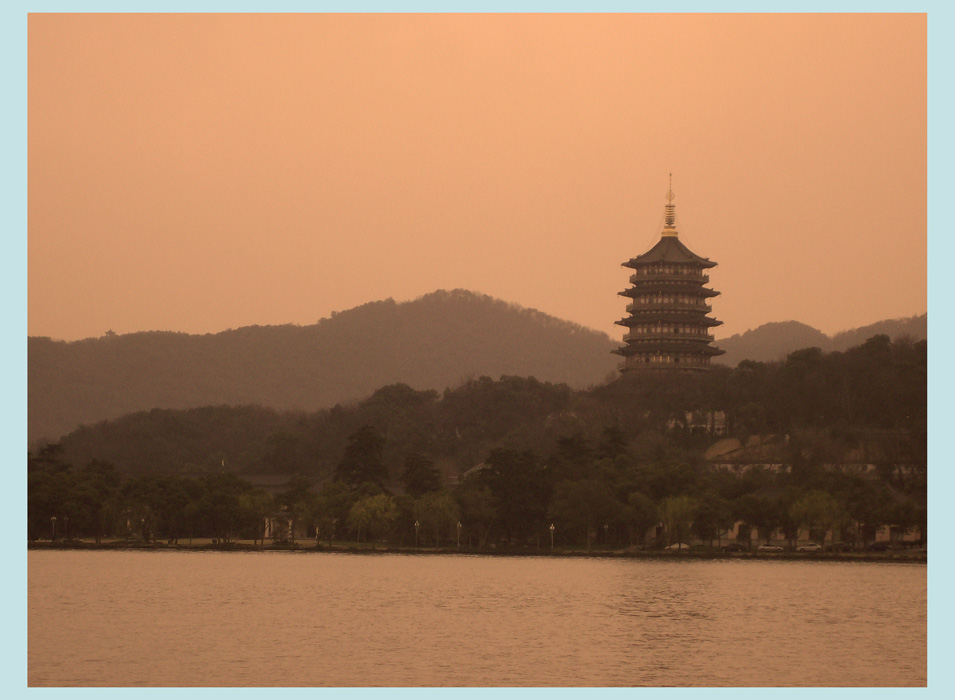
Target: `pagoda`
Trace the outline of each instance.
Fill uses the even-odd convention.
[[[713,310],[707,301],[720,293],[704,286],[709,282],[709,276],[703,272],[718,264],[693,253],[679,240],[675,220],[675,208],[672,182],[666,197],[664,227],[659,241],[648,251],[621,264],[635,272],[629,277],[632,287],[618,294],[631,299],[626,308],[629,316],[615,323],[629,329],[624,336],[625,345],[613,351],[625,358],[619,370],[624,373],[640,370],[707,370],[710,366],[710,359],[725,352],[711,345],[713,339],[710,329],[723,323],[707,315]]]

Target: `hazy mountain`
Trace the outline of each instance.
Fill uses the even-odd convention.
[[[927,343],[890,342],[882,335],[843,353],[801,352],[784,361],[699,374],[645,372],[583,391],[513,375],[496,380],[483,376],[442,391],[417,391],[404,384],[385,385],[359,402],[317,411],[280,411],[259,406],[211,406],[181,410],[153,409],[79,428],[63,438],[40,462],[60,459],[80,470],[94,460],[110,463],[123,474],[210,474],[225,468],[236,473],[264,476],[299,473],[318,480],[332,477],[354,437],[368,425],[382,440],[380,457],[396,487],[402,464],[411,453],[426,456],[446,477],[455,477],[488,459],[494,449],[528,450],[553,468],[546,479],[575,480],[598,473],[628,475],[629,493],[635,473],[591,468],[598,457],[625,454],[645,465],[655,463],[670,475],[667,479],[639,476],[661,495],[674,484],[672,468],[694,451],[699,454],[716,439],[673,419],[691,423],[722,410],[737,451],[721,455],[720,462],[766,461],[784,464],[797,453],[821,459],[925,464]],[[791,440],[763,438],[790,434]],[[763,436],[750,443],[745,436]]]
[[[36,337],[28,338],[28,438],[31,445],[40,439],[56,439],[80,426],[143,410],[255,404],[281,410],[314,410],[363,399],[380,387],[401,382],[419,390],[453,387],[470,377],[522,376],[582,388],[616,375],[619,358],[610,352],[621,344],[602,333],[532,310],[464,290],[434,292],[411,302],[377,301],[337,314],[308,326],[255,326],[202,335],[168,332],[145,332],[68,342]],[[734,367],[741,359],[775,360],[799,348],[815,346],[828,350],[844,349],[878,333],[926,338],[926,315],[884,322],[829,337],[798,322],[771,323],[715,343],[728,352],[717,360]]]
[[[796,350],[809,347],[818,347],[826,352],[841,351],[860,344],[874,335],[884,334],[894,339],[907,335],[917,340],[927,339],[927,314],[913,317],[882,321],[866,326],[841,332],[831,337],[808,325],[794,321],[766,323],[754,329],[716,341],[715,345],[727,352],[714,360],[719,363],[734,366],[744,359],[766,362],[783,359],[790,353]]]
[[[735,366],[743,359],[766,361],[781,359],[794,350],[813,346],[820,347],[829,342],[828,336],[813,327],[794,321],[766,323],[754,329],[719,340],[714,344],[727,353],[714,359],[717,363]]]
[[[894,339],[904,336],[909,336],[916,340],[927,339],[928,332],[927,323],[927,313],[912,317],[881,321],[870,325],[838,333],[831,337],[827,351],[843,351],[860,344],[872,336],[882,334],[887,335]]]
[[[36,337],[28,338],[29,440],[55,439],[79,426],[153,408],[183,409],[202,406],[256,404],[281,409],[313,410],[364,398],[382,386],[400,382],[418,389],[445,389],[470,377],[511,375],[535,377],[580,388],[600,382],[616,370],[618,358],[610,353],[618,344],[607,335],[554,317],[464,290],[439,291],[410,302],[378,301],[339,313],[308,326],[252,326],[202,336],[171,332],[145,332],[68,342]]]

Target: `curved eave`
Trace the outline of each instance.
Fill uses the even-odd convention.
[[[642,266],[660,262],[677,263],[697,265],[703,268],[714,268],[718,263],[697,255],[691,251],[675,236],[663,236],[658,243],[645,253],[621,264],[626,267],[636,269]]]
[[[641,324],[661,321],[665,321],[679,323],[684,323],[688,322],[699,323],[707,327],[715,327],[720,325],[724,322],[706,316],[700,317],[699,312],[688,311],[683,313],[667,311],[641,311],[633,313],[629,316],[615,322],[615,325],[630,327]]]

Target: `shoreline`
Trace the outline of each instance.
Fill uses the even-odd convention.
[[[27,543],[27,550],[48,551],[119,551],[123,550],[152,551],[334,553],[364,555],[398,554],[411,555],[464,555],[506,557],[566,557],[680,560],[696,559],[745,560],[835,561],[918,563],[927,563],[927,551],[923,549],[893,550],[882,552],[775,552],[771,553],[745,552],[726,552],[710,550],[672,552],[656,550],[587,550],[583,549],[489,548],[484,549],[448,547],[438,548],[382,546],[378,547],[349,544],[337,545],[317,544],[254,544],[247,542],[172,544],[162,542],[114,541],[97,543],[78,540],[63,542],[36,541]]]

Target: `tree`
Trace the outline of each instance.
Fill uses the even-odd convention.
[[[623,430],[614,426],[608,426],[603,429],[600,442],[597,449],[597,457],[603,459],[612,459],[629,454],[627,437]]]
[[[563,481],[556,485],[548,513],[549,518],[561,524],[562,528],[575,533],[586,539],[587,548],[590,549],[593,532],[604,525],[619,519],[621,507],[608,486],[598,481],[585,479],[578,481]]]
[[[360,543],[362,530],[366,531],[366,538],[373,541],[385,533],[393,521],[397,518],[399,513],[394,498],[387,494],[381,493],[376,495],[363,498],[355,503],[351,508],[348,518],[349,525],[357,530],[358,539]]]
[[[330,481],[323,484],[316,499],[316,513],[318,530],[326,534],[330,547],[337,532],[338,526],[346,523],[352,507],[357,500],[356,494],[352,491],[341,481]]]
[[[415,515],[424,531],[433,533],[435,546],[441,546],[442,533],[450,533],[460,520],[460,510],[452,494],[446,491],[437,491],[424,494],[415,504]]]
[[[717,494],[713,493],[706,493],[698,500],[692,516],[693,522],[692,528],[697,537],[712,546],[712,541],[721,537],[734,524],[729,503]]]
[[[523,451],[495,448],[485,461],[489,468],[480,473],[493,494],[500,524],[508,540],[526,538],[542,525],[544,519],[546,499],[544,473],[535,454],[528,450]]]
[[[430,459],[417,452],[412,452],[406,456],[401,477],[401,481],[406,493],[415,498],[419,498],[426,493],[441,490],[441,474]]]
[[[121,480],[115,467],[110,463],[98,460],[91,460],[83,470],[84,480],[90,492],[90,509],[93,521],[92,527],[95,540],[98,545],[103,535],[108,533],[112,528],[112,521],[118,509],[117,502]]]
[[[838,520],[841,513],[841,509],[838,503],[829,493],[819,490],[812,490],[798,497],[789,508],[789,513],[797,528],[808,528],[811,538],[824,540],[826,532],[831,529]]]
[[[455,491],[455,495],[461,514],[461,521],[469,538],[472,532],[478,537],[478,546],[482,548],[486,545],[487,538],[498,517],[494,504],[494,498],[488,485],[477,483],[473,480],[468,480]]]
[[[661,518],[666,530],[667,544],[679,542],[685,543],[689,533],[696,504],[689,496],[677,496],[665,499],[660,509]]]
[[[660,520],[658,509],[651,499],[641,491],[629,493],[627,503],[623,510],[623,516],[631,536],[631,541],[635,532],[639,542],[643,543],[648,529],[656,525]]]
[[[37,539],[42,536],[54,537],[51,525],[51,517],[62,519],[70,488],[70,473],[71,465],[62,460],[63,448],[58,444],[51,444],[46,446],[35,456],[28,457],[28,526],[30,539]]]
[[[771,499],[751,493],[738,497],[731,505],[731,509],[737,519],[743,521],[746,525],[756,528],[758,532],[767,542],[772,538],[772,533],[781,526],[781,520],[779,509]]]
[[[892,526],[898,530],[901,534],[905,534],[922,523],[924,506],[921,506],[910,498],[903,497],[890,505],[887,509],[887,519]]]
[[[317,507],[315,494],[311,491],[311,481],[302,475],[293,475],[287,483],[283,491],[276,495],[276,503],[289,517],[291,524],[291,536],[294,543],[296,525],[300,527],[300,531],[307,537],[315,521]]]
[[[383,487],[389,473],[383,461],[384,440],[372,426],[364,425],[349,437],[345,452],[336,470],[336,478],[355,489],[365,482],[371,482]]]
[[[554,481],[576,481],[586,478],[591,472],[591,466],[593,459],[591,447],[582,434],[578,433],[572,436],[559,437],[557,444],[557,449],[548,463],[548,467],[553,476]]]
[[[232,538],[238,527],[248,525],[248,512],[243,509],[239,502],[240,495],[252,488],[230,472],[206,476],[202,480],[203,492],[197,503],[197,510],[204,532],[215,538],[227,541]]]
[[[239,499],[240,506],[248,513],[249,519],[256,521],[253,529],[254,541],[260,540],[263,545],[265,544],[265,536],[266,520],[272,513],[275,507],[275,498],[263,489],[259,488],[242,494]]]
[[[857,480],[848,497],[848,512],[856,523],[860,538],[863,544],[875,539],[877,529],[888,522],[889,508],[893,502],[884,487],[880,488],[867,481]]]

